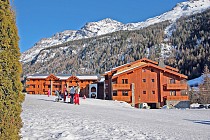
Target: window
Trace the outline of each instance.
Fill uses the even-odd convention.
[[[48,85],[48,88],[50,88],[50,85]]]
[[[113,96],[117,96],[117,91],[113,91]]]
[[[155,94],[155,91],[152,91],[152,94]]]
[[[176,96],[176,91],[170,91],[170,96]]]
[[[155,82],[155,80],[153,79],[150,80],[153,82]]]
[[[143,82],[146,82],[146,79],[142,79]]]
[[[122,95],[124,96],[128,96],[128,91],[122,91]]]
[[[39,89],[39,84],[38,87]]]
[[[105,89],[109,88],[108,87],[108,84],[105,84]]]
[[[154,69],[151,69],[151,72],[154,72]]]
[[[108,75],[105,75],[105,80],[108,80]]]
[[[170,81],[170,84],[174,84],[175,83],[175,79],[170,79],[169,83]]]
[[[143,94],[146,94],[146,91],[143,91]]]
[[[122,79],[122,84],[128,84],[128,79]]]
[[[112,81],[112,84],[116,84],[118,82],[116,81]]]
[[[91,92],[96,92],[96,88],[95,87],[91,87]]]

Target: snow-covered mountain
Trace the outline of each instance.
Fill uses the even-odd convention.
[[[195,1],[190,0],[190,1],[179,3],[170,11],[163,14],[162,15],[151,18],[143,22],[132,23],[124,24],[115,20],[108,18],[102,20],[97,22],[92,22],[88,23],[83,27],[79,30],[67,30],[63,32],[57,33],[51,37],[42,39],[38,42],[30,49],[22,53],[21,58],[21,62],[24,63],[32,61],[41,50],[52,46],[64,43],[68,41],[81,39],[84,38],[88,38],[97,36],[114,32],[121,30],[137,30],[148,26],[157,23],[168,20],[172,23],[171,24],[168,28],[166,28],[165,34],[170,35],[172,30],[174,30],[173,25],[174,22],[178,19],[183,16],[187,16],[204,11],[206,9],[210,8],[210,0],[193,0]]]

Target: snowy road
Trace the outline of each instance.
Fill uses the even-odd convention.
[[[55,97],[49,97],[42,95],[26,95],[26,99],[23,104],[23,111],[21,115],[24,124],[21,130],[22,139],[25,140],[91,140],[107,140],[111,139],[116,140],[141,140],[148,139],[152,140],[157,139],[176,139],[191,140],[195,139],[200,140],[206,140],[210,139],[210,110],[143,110],[132,108],[128,104],[115,101],[109,101],[93,99],[81,99],[81,105],[75,105],[63,103],[54,102]]]

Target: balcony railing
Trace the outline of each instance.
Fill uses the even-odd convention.
[[[131,102],[131,96],[113,96],[113,100],[121,101],[130,102]]]
[[[130,90],[131,89],[131,85],[129,84],[112,84],[113,91],[114,90]]]
[[[35,85],[37,83],[33,82],[26,82],[26,85]]]
[[[165,86],[167,90],[186,90],[187,88],[187,84],[184,84],[179,83],[175,84],[166,84]]]
[[[35,91],[35,89],[30,88],[26,88],[26,91],[29,92]]]
[[[184,101],[189,100],[188,96],[167,96],[167,100],[175,100]]]

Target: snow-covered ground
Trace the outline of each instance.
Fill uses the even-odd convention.
[[[26,98],[23,104],[23,111],[21,115],[24,124],[21,130],[22,140],[74,140],[90,140],[94,139],[99,140],[119,139],[122,140],[127,139],[137,140],[151,139],[149,140],[162,139],[175,139],[190,140],[194,139],[201,140],[205,140],[210,139],[210,110],[205,109],[195,110],[191,109],[181,110],[176,109],[172,110],[167,109],[167,110],[162,109],[156,110],[143,110],[130,107],[127,103],[115,101],[110,101],[94,99],[80,99],[80,105],[75,105],[58,102],[54,102],[55,96],[49,97],[42,95],[26,95]]]

